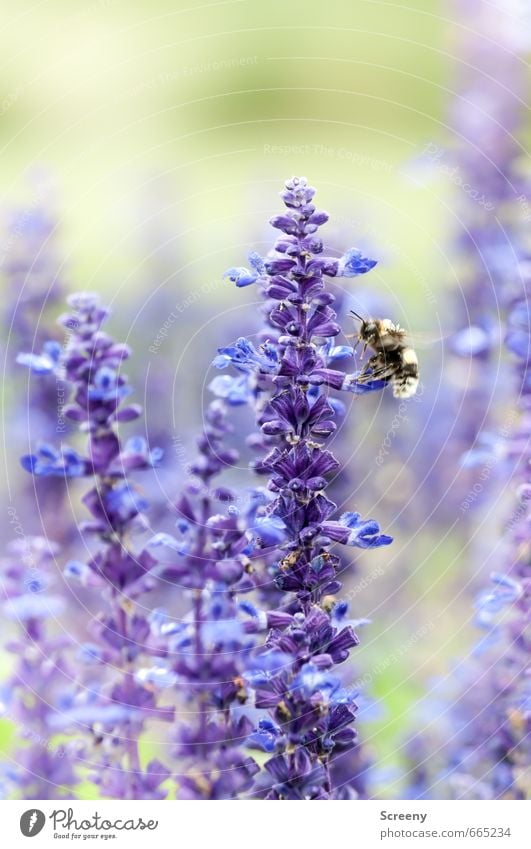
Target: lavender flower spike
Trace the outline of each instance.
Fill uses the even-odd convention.
[[[128,479],[129,472],[150,468],[160,461],[160,451],[148,449],[144,439],[136,437],[123,443],[118,430],[119,424],[139,417],[142,408],[135,404],[122,404],[132,391],[121,367],[130,352],[127,346],[116,342],[101,328],[109,312],[94,295],[85,293],[68,298],[72,311],[58,319],[69,331],[68,342],[61,356],[54,361],[53,370],[60,370],[71,391],[71,399],[63,414],[89,436],[87,450],[83,457],[64,445],[60,450],[42,445],[38,453],[22,459],[22,466],[35,475],[52,475],[87,478],[92,484],[83,501],[92,518],[79,529],[95,536],[101,545],[85,564],[75,561],[67,565],[66,574],[83,585],[100,588],[106,608],[93,624],[94,643],[84,647],[81,658],[89,671],[80,682],[79,692],[61,714],[61,729],[54,722],[54,730],[89,732],[99,745],[100,761],[94,779],[103,794],[116,798],[163,798],[166,794],[159,786],[168,776],[167,769],[154,760],[144,771],[140,764],[138,742],[146,720],[172,721],[173,708],[158,706],[157,684],[165,680],[162,668],[149,676],[144,669],[146,662],[152,667],[153,648],[150,644],[150,628],[143,606],[137,606],[137,598],[154,587],[157,562],[146,546],[139,553],[132,548],[131,534],[135,527],[141,528],[140,515],[147,505],[141,493]],[[20,360],[42,374],[41,360],[25,356]]]
[[[363,521],[356,512],[333,518],[337,506],[325,496],[330,476],[340,465],[325,445],[335,429],[335,408],[329,391],[350,389],[357,376],[348,379],[328,358],[333,346],[325,343],[340,334],[332,294],[326,289],[325,276],[351,276],[367,272],[375,263],[350,250],[342,260],[322,255],[323,244],[316,231],[329,217],[313,205],[314,190],[303,177],[291,179],[282,195],[287,211],[271,220],[272,225],[283,232],[264,264],[260,283],[269,302],[266,324],[279,332],[275,357],[246,356],[246,368],[253,370],[262,387],[269,385],[269,400],[264,389],[257,407],[257,421],[269,452],[255,464],[256,472],[268,475],[268,488],[274,496],[268,512],[282,523],[286,531],[276,559],[275,582],[283,597],[282,609],[276,611],[276,623],[249,665],[245,679],[254,690],[256,707],[265,713],[249,740],[252,745],[272,754],[256,784],[256,791],[271,799],[327,799],[335,797],[330,770],[335,755],[354,746],[355,693],[344,689],[333,667],[345,661],[358,640],[346,618],[347,606],[335,598],[341,587],[337,572],[341,560],[332,550],[335,543],[365,548],[388,545],[391,541],[373,520]],[[241,369],[241,343],[231,356],[235,366]],[[382,388],[381,384],[368,387],[372,390]]]
[[[178,722],[175,732],[176,752],[182,767],[177,779],[177,796],[183,799],[232,799],[249,790],[258,768],[244,746],[247,735],[253,730],[250,721],[239,713],[249,698],[242,675],[248,655],[254,643],[253,635],[246,632],[238,609],[237,594],[253,588],[250,578],[251,564],[248,554],[247,524],[234,505],[237,494],[227,487],[214,487],[216,476],[237,462],[239,453],[223,444],[232,430],[224,402],[215,398],[206,411],[204,431],[198,440],[199,453],[189,467],[190,476],[176,502],[179,538],[165,536],[161,541],[173,555],[163,575],[166,580],[179,586],[191,599],[191,610],[181,623],[172,623],[163,616],[159,626],[161,643],[171,660],[178,692],[184,696],[188,718]]]
[[[0,717],[13,722],[18,741],[25,741],[14,749],[8,789],[19,792],[24,799],[53,799],[69,797],[78,780],[72,765],[77,743],[58,744],[53,738],[49,721],[61,715],[61,707],[70,694],[73,668],[68,656],[69,640],[53,629],[53,619],[62,612],[64,601],[53,586],[53,569],[58,547],[43,538],[23,538],[9,545],[7,556],[0,564],[2,594],[0,605],[10,631],[10,624],[14,623],[17,634],[7,643],[7,649],[16,659],[11,677],[0,697]]]
[[[530,558],[531,518],[530,430],[531,388],[529,373],[531,365],[531,321],[529,311],[531,284],[529,259],[522,263],[522,293],[514,300],[507,322],[505,344],[514,360],[520,421],[508,440],[505,451],[517,469],[514,482],[516,500],[513,514],[507,525],[505,540],[507,547],[506,562],[492,575],[489,587],[482,592],[476,602],[478,625],[485,633],[476,650],[463,666],[458,682],[460,689],[451,714],[453,733],[450,745],[445,748],[446,766],[440,781],[453,797],[531,799],[531,785],[528,772],[531,759],[531,680],[529,623],[531,616],[531,587]]]

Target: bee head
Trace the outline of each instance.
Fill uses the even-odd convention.
[[[365,319],[360,315],[353,310],[350,310],[352,316],[360,322],[359,333],[359,338],[362,340],[368,340],[376,331],[376,326],[375,322],[371,319]]]
[[[370,318],[366,319],[351,309],[351,313],[360,323],[358,334],[358,340],[365,343],[364,351],[368,345],[373,345],[378,341],[380,332],[380,321]]]
[[[370,319],[366,321],[363,321],[361,325],[359,334],[361,338],[368,341],[376,337],[378,332],[378,328],[376,322]]]

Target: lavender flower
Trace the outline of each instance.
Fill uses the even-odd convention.
[[[519,29],[517,9],[497,10],[480,0],[470,0],[465,5],[466,16],[474,25],[466,31],[462,53],[465,60],[460,95],[452,109],[457,138],[457,163],[469,192],[463,192],[459,210],[465,225],[459,246],[464,263],[463,327],[453,339],[454,352],[473,361],[475,384],[467,391],[458,433],[452,432],[452,449],[469,447],[464,459],[465,468],[480,467],[512,473],[518,502],[504,536],[504,562],[497,564],[489,586],[478,596],[476,622],[485,634],[471,655],[455,665],[449,686],[438,684],[442,706],[438,757],[433,756],[432,740],[424,738],[424,763],[414,773],[422,776],[423,794],[436,797],[442,794],[457,798],[527,798],[531,794],[525,766],[529,764],[529,643],[525,636],[530,614],[528,552],[530,526],[525,496],[529,460],[528,379],[530,338],[528,309],[529,281],[518,209],[527,192],[519,166],[520,147],[516,135],[523,118],[526,71],[521,56],[523,27]],[[506,358],[499,359],[499,343],[505,324],[505,346],[516,358],[516,403],[522,414],[514,433],[504,427],[503,439],[484,430],[490,420],[494,384],[497,403],[515,404]],[[504,380],[495,379],[501,365]],[[470,486],[467,500],[461,502],[470,507]],[[443,723],[449,702],[452,707]],[[422,738],[415,745],[420,751]]]
[[[456,45],[461,62],[456,94],[450,105],[448,121],[453,131],[448,152],[438,146],[429,154],[438,170],[451,175],[456,187],[453,207],[460,223],[451,249],[460,284],[451,304],[448,326],[453,332],[449,345],[452,356],[446,364],[445,382],[439,403],[428,383],[424,404],[437,408],[430,425],[425,451],[417,454],[423,465],[418,473],[422,480],[426,470],[425,455],[429,453],[431,472],[422,496],[429,497],[441,517],[447,508],[452,520],[458,508],[465,517],[473,505],[484,500],[471,492],[476,481],[470,468],[490,465],[492,481],[504,471],[496,455],[494,433],[489,450],[485,450],[484,432],[496,421],[493,402],[494,391],[498,402],[507,398],[508,377],[497,357],[502,330],[500,316],[515,294],[521,241],[518,206],[526,196],[519,161],[523,151],[517,136],[525,116],[526,65],[521,56],[525,21],[518,27],[518,9],[495,7],[484,0],[467,0],[458,6],[463,25]]]
[[[529,658],[530,648],[528,630],[530,607],[529,577],[520,580],[507,574],[494,573],[489,588],[478,594],[476,621],[483,635],[469,656],[455,666],[449,680],[442,679],[433,686],[430,701],[437,701],[437,727],[429,734],[425,731],[417,741],[417,753],[422,762],[416,765],[412,774],[415,786],[410,788],[410,796],[418,798],[491,799],[527,799],[531,797],[528,768],[531,753],[530,740],[531,727],[529,673]],[[422,785],[418,784],[418,775],[422,774]],[[435,715],[432,703],[430,716]]]
[[[492,574],[490,587],[479,594],[476,621],[485,634],[469,661],[458,673],[459,690],[451,717],[454,734],[446,751],[447,765],[440,782],[449,788],[452,795],[469,798],[531,798],[531,786],[527,772],[531,756],[531,696],[529,659],[531,650],[528,628],[531,614],[531,576],[529,568],[529,541],[531,537],[531,515],[529,507],[531,488],[529,438],[530,429],[531,389],[528,376],[531,363],[531,322],[529,316],[530,275],[526,261],[521,270],[524,287],[521,297],[514,302],[508,320],[506,345],[515,360],[519,406],[521,411],[520,423],[508,441],[505,452],[515,465],[516,508],[506,530],[507,552],[503,571]]]
[[[10,331],[14,332],[16,345],[21,346],[30,344],[35,336],[42,338],[40,326],[43,309],[60,302],[64,295],[63,260],[58,249],[57,229],[58,225],[55,214],[50,211],[49,204],[42,201],[38,203],[34,202],[25,208],[16,208],[5,211],[3,225],[6,249],[0,263],[9,294],[4,300],[8,311],[3,318]]]
[[[183,693],[189,721],[180,721],[175,731],[176,754],[185,768],[177,778],[179,799],[232,799],[249,789],[258,767],[244,748],[245,739],[252,729],[250,722],[237,711],[249,699],[242,673],[254,639],[245,629],[239,611],[236,593],[251,589],[248,528],[235,506],[236,495],[230,488],[212,485],[219,473],[237,463],[238,453],[223,444],[231,429],[224,402],[216,398],[208,407],[204,431],[198,441],[199,455],[189,466],[190,477],[176,501],[178,538],[164,534],[156,542],[181,555],[178,559],[171,557],[163,575],[164,579],[185,589],[191,597],[192,611],[179,623],[173,623],[161,612],[155,625],[166,646],[176,677],[177,691]],[[225,505],[226,512],[215,512],[220,502]]]
[[[17,745],[12,755],[12,765],[9,769],[9,790],[18,792],[25,799],[45,799],[68,798],[78,780],[72,767],[76,743],[58,744],[53,741],[51,727],[71,694],[73,670],[69,657],[69,641],[54,626],[54,621],[64,609],[64,600],[53,586],[53,567],[58,547],[41,538],[23,538],[8,546],[8,555],[1,565],[2,595],[1,608],[9,628],[10,622],[15,624],[18,634],[8,642],[7,648],[15,660],[14,669],[1,697],[1,716],[13,723],[17,737]]]
[[[58,449],[44,445],[36,453],[22,458],[22,466],[36,476],[85,477],[94,483],[82,500],[93,518],[81,525],[81,529],[99,540],[100,546],[86,563],[70,562],[65,573],[85,585],[99,588],[108,607],[93,625],[96,647],[88,646],[85,655],[90,667],[98,668],[99,680],[96,685],[91,677],[80,683],[80,689],[61,717],[62,730],[88,728],[102,753],[94,779],[103,793],[122,798],[162,798],[165,794],[159,787],[168,774],[156,764],[148,765],[146,773],[140,767],[138,740],[146,719],[172,720],[172,708],[159,708],[153,683],[138,675],[140,658],[152,655],[149,644],[150,627],[142,608],[136,606],[136,598],[153,587],[156,561],[146,547],[137,553],[133,550],[130,537],[136,526],[141,528],[141,512],[147,505],[139,491],[129,479],[130,472],[150,468],[160,460],[158,449],[150,450],[142,438],[134,438],[123,443],[118,432],[119,424],[137,419],[141,411],[137,404],[122,404],[132,391],[120,368],[130,352],[127,346],[117,343],[100,328],[109,313],[94,295],[82,294],[68,298],[73,311],[62,316],[59,322],[68,330],[69,336],[62,357],[51,357],[50,371],[61,371],[71,390],[71,400],[63,414],[88,434],[87,452],[82,455],[65,445]],[[19,360],[39,373],[43,371],[42,355],[24,355]]]
[[[2,224],[3,249],[0,258],[0,275],[5,293],[2,310],[5,367],[10,374],[16,388],[12,395],[9,419],[6,423],[11,440],[19,440],[19,423],[26,415],[26,394],[13,366],[17,352],[30,346],[40,347],[50,330],[49,311],[62,302],[64,295],[64,259],[58,246],[58,218],[54,210],[50,208],[50,197],[40,197],[43,188],[37,184],[31,187],[36,193],[36,199],[27,206],[11,208],[3,211]],[[58,399],[61,393],[60,379],[54,382],[40,380],[31,386],[32,406],[31,423],[45,441],[65,427],[57,413]],[[53,538],[62,541],[66,529],[62,521],[64,514],[62,507],[66,489],[63,480],[50,477],[38,484],[39,510]],[[25,479],[17,500],[21,518],[25,523],[33,511],[34,482]],[[60,346],[56,342],[44,343],[41,362],[42,371],[50,368],[60,352]],[[30,505],[27,516],[25,510],[26,504]]]
[[[358,513],[350,512],[334,519],[335,504],[326,497],[329,476],[340,464],[324,446],[336,428],[334,404],[327,397],[328,389],[361,392],[355,374],[348,375],[334,367],[334,338],[341,332],[333,308],[334,296],[326,290],[324,276],[353,276],[367,272],[375,263],[352,250],[340,259],[322,256],[323,244],[316,232],[329,216],[312,205],[314,191],[303,178],[292,178],[282,195],[287,211],[270,222],[284,234],[276,241],[274,252],[261,263],[253,261],[254,276],[269,300],[267,324],[279,331],[274,355],[266,342],[258,353],[246,340],[241,340],[231,349],[223,349],[219,356],[229,359],[238,370],[254,374],[254,379],[270,386],[269,395],[262,390],[256,418],[270,451],[254,465],[257,472],[268,475],[268,487],[275,496],[267,512],[281,522],[286,530],[276,563],[274,583],[285,599],[263,647],[256,652],[245,677],[255,692],[255,706],[267,713],[250,738],[251,744],[273,754],[257,783],[257,790],[272,799],[327,799],[333,795],[330,767],[334,755],[354,745],[355,733],[352,728],[356,708],[354,694],[344,689],[333,667],[347,659],[358,640],[350,624],[343,624],[347,606],[334,598],[342,586],[336,577],[340,559],[332,550],[335,543],[370,549],[391,543],[373,520],[363,521]],[[231,269],[227,275],[239,285],[253,281]],[[376,381],[363,388],[370,392],[384,385]]]
[[[461,187],[456,198],[461,227],[456,246],[463,268],[463,283],[460,303],[456,307],[461,316],[462,326],[452,340],[452,348],[459,356],[488,360],[491,352],[496,350],[499,339],[497,311],[505,300],[507,289],[512,290],[516,274],[519,241],[516,204],[523,186],[517,160],[523,151],[517,139],[517,132],[523,121],[525,105],[522,99],[526,85],[525,64],[518,54],[524,46],[517,22],[517,9],[495,9],[483,0],[468,0],[459,7],[464,20],[469,25],[460,35],[458,47],[462,62],[457,94],[450,105],[449,118],[454,137],[450,155],[459,179],[454,182]],[[436,155],[439,162],[444,152],[440,150]],[[494,61],[497,74],[491,74]]]

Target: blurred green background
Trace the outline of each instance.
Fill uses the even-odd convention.
[[[407,4],[371,0],[333,0],[329,3],[241,0],[206,3],[56,0],[36,4],[23,1],[4,9],[0,40],[0,202],[33,205],[55,197],[70,286],[101,291],[117,312],[134,298],[145,304],[162,290],[171,305],[204,287],[200,308],[210,321],[220,309],[237,311],[253,299],[218,281],[226,266],[242,264],[250,247],[265,251],[272,240],[265,222],[278,209],[277,194],[287,176],[303,173],[318,189],[318,204],[333,213],[327,234],[339,250],[358,244],[381,261],[371,276],[371,286],[393,306],[394,317],[409,326],[438,327],[447,289],[459,282],[447,249],[456,222],[450,207],[453,188],[448,178],[430,175],[426,180],[416,164],[427,145],[447,140],[446,105],[460,65],[454,54],[458,28],[434,0],[412,0]],[[389,606],[368,632],[357,659],[360,670],[371,670],[371,687],[385,705],[385,715],[370,727],[371,745],[387,762],[417,697],[422,694],[424,672],[440,672],[464,635],[451,627],[467,607],[463,599],[441,638],[439,619],[447,597],[452,599],[459,542],[451,538],[437,543],[428,537],[410,546],[412,580],[401,574],[409,600],[395,624]],[[397,585],[388,566],[383,579],[368,586],[359,606],[374,611]],[[142,357],[153,340],[143,338],[141,313],[132,331],[136,356]],[[403,655],[373,671],[428,623],[429,627]]]
[[[272,2],[150,3],[55,1],[36,4],[23,2],[5,11],[1,38],[1,182],[3,198],[19,197],[38,169],[47,169],[58,193],[65,241],[74,276],[87,287],[113,286],[113,293],[126,294],[134,275],[133,257],[126,250],[137,241],[139,227],[146,222],[146,199],[165,192],[167,218],[174,223],[169,237],[188,262],[177,285],[192,288],[243,256],[242,231],[262,238],[279,184],[293,173],[304,173],[319,189],[321,203],[332,211],[346,239],[371,241],[388,260],[380,269],[381,285],[394,292],[398,285],[407,309],[418,306],[418,293],[411,281],[411,264],[431,278],[432,259],[441,248],[441,222],[446,214],[447,185],[415,186],[405,166],[444,132],[444,102],[452,71],[450,23],[438,16],[437,3],[416,1],[407,5],[360,0],[322,4]]]

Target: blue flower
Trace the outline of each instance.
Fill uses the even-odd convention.
[[[380,526],[374,519],[362,520],[360,514],[356,512],[346,512],[340,518],[339,523],[351,530],[347,540],[347,545],[365,549],[388,545],[393,541],[392,537],[380,533]]]
[[[275,347],[267,342],[260,346],[259,352],[247,338],[241,337],[232,345],[218,349],[218,355],[213,361],[213,366],[220,369],[233,365],[240,371],[247,373],[254,370],[264,373],[274,373],[278,366],[278,355]]]
[[[496,586],[498,592],[504,595],[508,601],[514,602],[522,595],[523,591],[522,584],[509,576],[501,573],[495,572],[491,574],[491,579]]]
[[[255,251],[251,251],[248,255],[249,262],[252,268],[259,274],[265,273],[265,265],[264,261],[260,255]]]
[[[126,722],[140,716],[140,712],[130,707],[116,703],[106,705],[90,704],[74,706],[67,711],[49,713],[46,718],[47,725],[52,729],[62,730],[68,727],[81,725],[91,729],[95,723],[112,727],[121,722]]]
[[[164,453],[163,449],[156,447],[150,450],[146,440],[142,437],[136,436],[128,439],[125,444],[123,449],[120,454],[120,463],[127,469],[157,467],[162,459]]]
[[[337,398],[330,397],[327,399],[329,404],[333,410],[335,415],[339,417],[344,416],[346,412],[346,407],[344,403]]]
[[[255,283],[257,279],[257,275],[252,272],[248,269],[244,267],[230,267],[223,275],[223,277],[227,277],[239,287],[244,287]]]
[[[358,382],[362,372],[345,375],[341,389],[357,395],[367,394],[366,393],[383,389],[387,385],[385,380],[378,380]]]
[[[185,621],[178,623],[176,628],[169,632],[169,633],[172,638],[169,644],[172,651],[178,653],[182,653],[191,649],[193,652],[194,642],[194,630],[191,623]]]
[[[495,434],[484,431],[477,436],[476,443],[466,452],[461,457],[461,464],[463,468],[468,469],[474,468],[486,464],[491,464],[500,454],[502,450],[499,437]]]
[[[160,636],[167,637],[179,633],[182,628],[181,623],[171,618],[166,610],[162,608],[156,608],[149,614],[148,618],[151,632],[156,636]]]
[[[202,630],[203,636],[206,644],[210,646],[219,646],[227,648],[239,644],[244,636],[243,623],[235,619],[213,619],[204,623]]]
[[[274,678],[285,670],[289,670],[293,661],[292,657],[284,652],[273,650],[264,652],[251,660],[249,667],[244,674],[245,680],[253,687],[269,683],[273,677]]]
[[[33,372],[37,374],[47,374],[55,372],[59,366],[62,348],[58,342],[52,340],[44,343],[42,352],[40,354],[28,353],[20,353],[17,355],[16,362],[29,368]]]
[[[152,548],[155,547],[165,547],[175,551],[182,555],[187,554],[189,549],[189,541],[178,540],[168,533],[160,532],[152,537],[148,542],[146,547]]]
[[[521,584],[508,576],[498,573],[493,573],[491,578],[495,586],[491,589],[483,591],[478,597],[476,601],[475,606],[478,611],[478,618],[481,624],[490,624],[494,615],[499,613],[512,604],[521,596],[523,591]]]
[[[177,680],[177,676],[169,668],[162,666],[155,666],[147,668],[142,668],[137,671],[135,675],[135,679],[138,683],[150,685],[158,689],[165,689],[174,686]]]
[[[336,675],[320,670],[313,663],[307,663],[302,666],[300,671],[294,678],[289,689],[296,695],[305,699],[310,699],[318,692],[327,703],[340,687],[340,682]]]
[[[24,581],[24,585],[27,591],[33,593],[38,593],[43,591],[47,588],[47,583],[44,576],[36,575],[28,580]]]
[[[239,603],[238,607],[241,611],[250,616],[257,619],[259,615],[259,611],[253,603],[247,600],[243,600]]]
[[[31,619],[46,619],[50,617],[57,616],[64,609],[64,600],[58,597],[40,593],[28,593],[8,599],[2,606],[4,612],[6,617],[19,621],[25,621]]]
[[[377,261],[371,259],[363,256],[360,250],[356,249],[351,249],[339,259],[339,263],[337,276],[352,277],[366,273],[376,266]]]
[[[260,256],[255,252],[251,252],[248,257],[251,269],[244,267],[231,267],[223,274],[223,278],[227,277],[239,287],[244,287],[255,283],[265,270],[264,262]]]
[[[342,627],[347,626],[355,630],[366,625],[371,624],[371,620],[366,618],[347,619],[349,608],[348,602],[341,600],[335,604],[331,612],[331,619],[334,624]]]
[[[332,618],[339,622],[346,618],[349,608],[348,602],[344,600],[339,600],[334,606],[332,612]]]
[[[35,476],[48,477],[81,477],[87,473],[87,461],[71,448],[64,445],[59,450],[46,443],[41,443],[37,448],[37,453],[23,456],[20,461],[23,468]]]
[[[336,360],[354,356],[354,349],[350,346],[343,345],[339,346],[334,344],[334,340],[331,336],[319,349],[320,354],[327,364]]]
[[[218,397],[223,399],[232,406],[247,404],[251,396],[251,390],[249,386],[247,375],[242,375],[238,377],[232,377],[228,375],[220,375],[212,380],[208,387],[210,391]]]
[[[122,521],[128,521],[139,513],[146,509],[149,505],[148,501],[126,482],[116,485],[106,493],[105,504],[107,511],[117,517]]]
[[[88,396],[91,401],[116,401],[125,397],[131,393],[132,389],[124,382],[119,377],[116,371],[108,366],[105,366],[97,370],[94,380],[94,384],[88,390]]]
[[[83,586],[92,586],[100,584],[100,578],[86,563],[79,561],[72,560],[67,563],[63,571],[63,573],[66,578],[75,580]]]
[[[252,545],[254,550],[279,545],[286,540],[287,530],[285,523],[280,517],[272,516],[256,517],[254,526],[247,531],[247,537]]]
[[[459,356],[465,357],[474,356],[487,352],[492,345],[493,339],[492,329],[487,329],[474,324],[461,330],[454,335],[451,340],[451,349]]]
[[[247,739],[247,745],[251,748],[256,748],[269,753],[276,751],[278,742],[283,738],[282,732],[279,726],[271,720],[267,718],[259,719],[258,728],[251,733]]]

